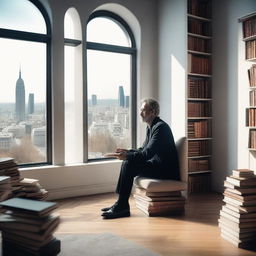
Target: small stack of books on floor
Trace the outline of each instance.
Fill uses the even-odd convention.
[[[0,158],[0,201],[2,201],[7,199],[11,196],[10,195],[8,191],[8,197],[1,199],[1,192],[5,192],[6,196],[7,194],[7,190],[1,190],[1,177],[5,176],[9,176],[10,177],[10,181],[12,193],[12,197],[17,197],[33,199],[38,200],[45,200],[48,196],[48,191],[47,191],[41,187],[38,180],[34,179],[26,178],[21,178],[20,176],[20,172],[16,163],[13,158]]]
[[[166,215],[179,214],[184,212],[185,202],[185,198],[186,197],[182,196],[181,191],[159,192],[150,192],[144,189],[137,187],[134,190],[133,194],[137,208],[139,209],[149,216],[162,216]]]
[[[13,158],[0,158],[0,176],[9,176],[12,186],[15,186],[20,179],[20,173],[18,169],[18,167],[16,163]]]
[[[15,197],[19,197],[31,199],[42,200],[46,200],[48,193],[49,192],[42,188],[37,179],[24,178],[18,182],[13,188],[13,192]]]
[[[0,215],[0,229],[2,232],[2,245],[3,255],[22,256],[56,256],[60,251],[60,241],[53,236],[53,233],[60,223],[60,218],[57,214],[53,214],[53,210],[57,209],[57,204],[53,202],[49,202],[34,200],[19,198],[13,198],[5,201],[0,202],[0,206],[5,210],[5,213]]]
[[[3,201],[12,197],[12,187],[10,181],[10,177],[8,176],[0,176],[0,201]]]
[[[220,212],[219,225],[221,232],[221,236],[236,246],[240,248],[250,248],[256,246],[256,176],[253,171],[246,169],[238,169],[232,171],[232,175],[227,177],[224,183],[225,188],[223,201],[225,202]]]

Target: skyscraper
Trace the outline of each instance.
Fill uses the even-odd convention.
[[[93,94],[92,95],[92,106],[96,106],[97,104],[97,95]]]
[[[125,107],[128,108],[129,108],[129,96],[125,96]]]
[[[21,68],[19,71],[19,77],[16,83],[16,93],[15,110],[16,120],[19,121],[25,120],[25,87],[23,79],[21,77]]]
[[[28,114],[33,114],[34,112],[34,94],[32,93],[29,94],[28,105]]]
[[[125,106],[125,98],[123,86],[119,86],[118,97],[118,106],[123,107]]]

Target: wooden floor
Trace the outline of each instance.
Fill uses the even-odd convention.
[[[100,209],[113,203],[116,198],[115,194],[104,194],[61,200],[58,201],[60,206],[58,212],[60,213],[62,221],[56,233],[94,233],[111,232],[121,236],[143,246],[164,256],[219,256],[256,255],[256,252],[240,249],[237,248],[220,237],[220,231],[217,225],[217,221],[220,208],[222,204],[222,197],[220,194],[210,193],[212,194],[194,195],[189,196],[186,206],[186,212],[184,216],[174,217],[148,217],[136,208],[133,199],[130,200],[131,212],[131,217],[112,220],[103,220],[100,214]]]

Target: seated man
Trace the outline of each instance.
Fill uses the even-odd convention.
[[[129,198],[132,190],[133,182],[135,176],[140,176],[152,178],[180,180],[179,171],[179,167],[178,156],[172,132],[168,124],[166,123],[158,117],[159,113],[159,106],[158,102],[152,99],[147,99],[142,102],[140,113],[143,122],[147,123],[147,135],[142,147],[136,150],[118,149],[114,155],[117,158],[123,161],[116,190],[119,196],[117,201],[113,206],[104,208],[101,210],[103,211],[102,215],[104,219],[110,219],[130,216]]]

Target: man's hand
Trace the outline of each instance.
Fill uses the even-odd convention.
[[[116,151],[117,155],[115,156],[120,160],[126,160],[127,158],[127,154],[128,150],[127,149],[123,149],[117,148]]]

